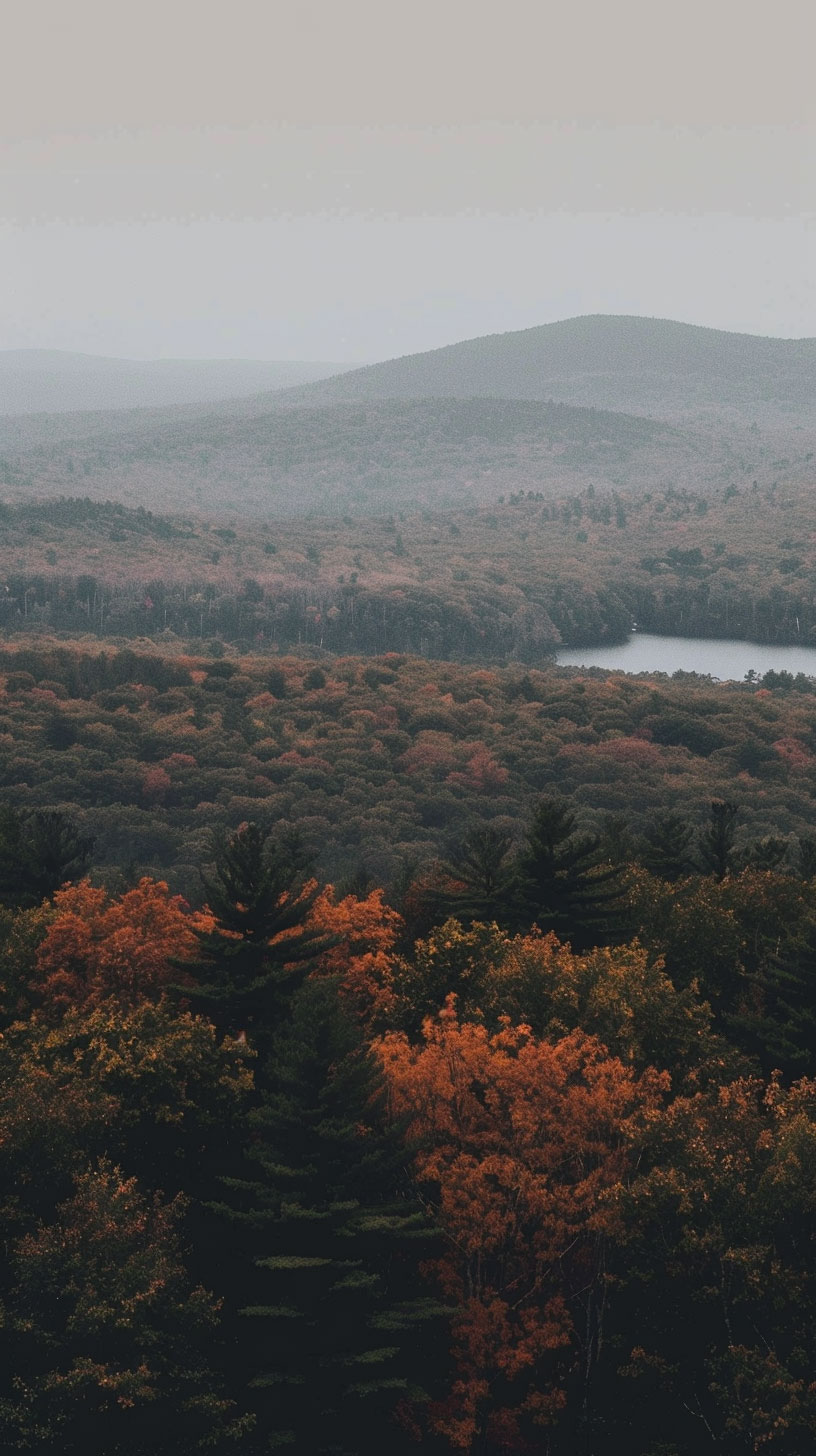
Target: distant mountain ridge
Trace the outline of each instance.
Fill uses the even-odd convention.
[[[76,493],[163,509],[206,511],[214,515],[385,514],[398,510],[483,504],[523,491],[551,497],[586,489],[643,492],[670,487],[711,494],[749,481],[764,485],[813,479],[816,453],[816,339],[782,340],[734,334],[668,321],[620,316],[590,316],[508,334],[495,335],[342,373],[312,383],[202,402],[90,412],[0,415],[0,498],[12,500]],[[79,360],[76,377],[106,379],[105,362]],[[221,384],[231,361],[217,361]],[[6,377],[0,354],[0,392]]]
[[[284,389],[318,380],[354,366],[349,364],[312,361],[261,361],[237,359],[191,360],[177,359],[141,361],[50,350],[0,350],[0,415],[169,407],[209,403]]]
[[[587,315],[509,333],[489,335],[349,371],[341,376],[286,391],[278,397],[281,404],[315,405],[389,398],[482,397],[545,400],[635,414],[650,414],[672,420],[703,414],[718,414],[747,422],[816,423],[816,338],[780,339],[721,331],[674,321],[625,315]]]

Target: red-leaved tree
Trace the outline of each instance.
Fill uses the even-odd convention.
[[[423,1045],[413,1046],[403,1034],[389,1033],[378,1044],[396,1114],[407,1119],[408,1137],[418,1143],[416,1170],[447,1234],[447,1252],[432,1269],[445,1295],[455,1304],[453,1351],[457,1374],[446,1400],[435,1409],[435,1426],[456,1448],[468,1451],[545,1451],[547,1428],[578,1421],[602,1338],[605,1298],[604,1249],[617,1224],[615,1191],[627,1175],[639,1129],[657,1107],[666,1079],[652,1071],[639,1078],[595,1039],[577,1031],[554,1042],[534,1038],[528,1027],[506,1024],[493,1035],[481,1024],[459,1023],[451,1000],[438,1020],[426,1022]]]

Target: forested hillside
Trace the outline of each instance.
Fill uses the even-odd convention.
[[[352,371],[345,376],[290,392],[290,398],[306,403],[434,396],[556,400],[569,404],[673,418],[704,413],[731,415],[747,423],[789,421],[816,425],[814,384],[816,380],[816,339],[777,339],[725,332],[667,320],[627,316],[597,315],[575,318],[510,333],[482,337]]]
[[[65,439],[58,418],[53,425],[54,440],[20,449],[10,440],[3,449],[0,482],[7,498],[23,500],[68,490],[76,483],[96,499],[137,500],[145,506],[248,516],[387,512],[394,508],[448,507],[495,502],[500,494],[531,488],[552,496],[591,483],[604,493],[616,488],[647,490],[652,484],[672,482],[712,492],[748,472],[767,483],[781,453],[796,463],[816,441],[816,435],[771,436],[704,428],[687,429],[623,414],[523,401],[449,399],[342,404],[316,408],[239,408],[167,418],[148,412],[89,421],[89,435]],[[6,428],[25,442],[33,429],[25,419]]]
[[[551,498],[591,487],[601,492],[688,489],[711,496],[746,477],[770,486],[784,461],[787,478],[799,484],[813,476],[804,467],[816,447],[816,346],[812,340],[775,340],[728,334],[657,320],[598,317],[477,340],[337,375],[329,381],[199,407],[0,417],[0,489],[5,499],[23,500],[80,490],[92,497],[152,508],[258,517],[317,513],[362,515],[496,503],[501,495],[531,490]],[[211,379],[228,379],[232,365],[224,360]]]

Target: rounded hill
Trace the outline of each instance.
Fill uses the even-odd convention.
[[[780,339],[726,332],[668,320],[631,316],[591,315],[507,333],[481,337],[362,368],[280,394],[281,403],[321,404],[388,398],[481,397],[544,400],[673,418],[706,412],[790,423],[797,418],[816,422],[816,339]]]

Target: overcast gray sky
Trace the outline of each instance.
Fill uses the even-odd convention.
[[[7,0],[3,15],[7,65],[0,103],[0,348],[52,347],[135,357],[244,356],[267,358],[373,359],[587,312],[640,312],[758,333],[816,336],[816,92],[812,80],[816,11],[810,0],[614,0],[502,0],[415,0],[400,6],[379,0],[145,0]]]

